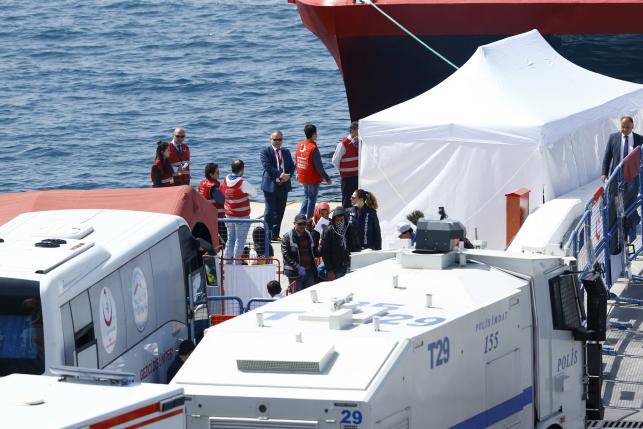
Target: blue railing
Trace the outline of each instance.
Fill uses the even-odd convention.
[[[253,298],[248,301],[246,306],[245,311],[248,312],[267,304],[268,303],[273,302],[276,300],[273,298]]]
[[[593,270],[597,264],[604,270],[606,286],[611,289],[613,274],[621,275],[628,262],[634,259],[643,252],[640,230],[643,223],[640,217],[643,191],[643,181],[639,180],[643,171],[643,163],[639,161],[638,177],[626,184],[624,180],[624,163],[619,164],[607,180],[595,193],[591,200],[587,204],[583,213],[576,226],[572,232],[565,246],[578,261],[578,270],[582,272],[581,277]],[[636,238],[632,243],[628,242],[627,231],[631,226],[636,233]],[[630,226],[628,220],[635,212],[640,216],[636,225]],[[627,157],[625,163],[633,162]],[[643,160],[642,154],[639,160]]]

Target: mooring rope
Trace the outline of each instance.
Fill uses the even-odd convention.
[[[362,4],[369,4],[385,17],[419,43],[424,47],[455,69],[457,70],[460,68],[457,66],[437,51],[424,42],[398,22],[392,17],[385,12],[371,0],[355,0]]]

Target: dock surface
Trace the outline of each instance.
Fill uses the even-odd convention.
[[[643,305],[624,303],[617,300],[609,300],[607,311],[607,322],[622,324],[624,329],[608,328],[606,340],[603,347],[614,351],[614,354],[603,354],[603,370],[604,374],[603,393],[603,403],[605,407],[605,421],[615,421],[643,422]],[[612,286],[611,291],[620,297],[638,299],[643,301],[643,282],[622,278]],[[639,258],[633,262],[631,271],[636,274],[643,274],[643,259]],[[609,426],[612,427],[643,427],[643,423],[639,426]]]

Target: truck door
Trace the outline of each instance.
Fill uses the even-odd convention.
[[[184,282],[186,301],[188,316],[188,326],[190,338],[194,338],[195,333],[194,328],[194,305],[197,295],[204,293],[205,287],[205,282],[202,257],[199,253],[197,244],[188,227],[182,226],[179,230],[179,237],[184,276]]]

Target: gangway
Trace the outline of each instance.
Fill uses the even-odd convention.
[[[602,348],[602,398],[605,409],[605,420],[598,422],[588,422],[588,427],[643,427],[643,414],[641,410],[643,403],[643,307],[643,277],[638,274],[642,267],[637,259],[643,251],[641,236],[641,206],[643,202],[643,185],[639,179],[643,170],[640,151],[633,151],[614,171],[603,186],[599,187],[585,207],[584,211],[564,247],[570,255],[576,258],[581,279],[598,267],[604,274],[604,282],[609,292],[609,302],[606,314],[608,327],[605,342]],[[636,238],[633,243],[628,243],[626,237],[627,219],[636,212],[639,217],[636,227]],[[636,173],[632,181],[625,181],[625,165]],[[618,281],[619,276],[626,281]]]

